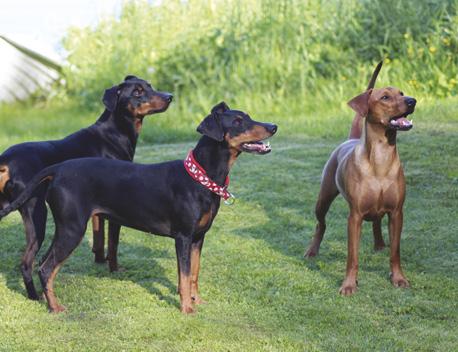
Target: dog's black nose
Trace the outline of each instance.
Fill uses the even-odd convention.
[[[273,135],[274,134],[275,134],[278,128],[277,125],[273,124],[266,124],[266,129],[269,130],[267,131]]]
[[[406,100],[405,101],[408,107],[414,107],[416,104],[416,99],[410,97],[406,97]]]
[[[173,99],[173,95],[171,94],[165,94],[165,100],[170,103]]]

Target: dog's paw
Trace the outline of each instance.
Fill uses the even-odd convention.
[[[391,281],[394,287],[399,288],[408,288],[410,285],[407,279],[401,274],[399,274],[395,275],[391,274]]]
[[[66,307],[62,305],[58,304],[57,304],[54,306],[49,308],[50,312],[54,314],[57,313],[65,312],[66,311]]]
[[[374,246],[374,251],[381,251],[385,249],[386,247],[385,243],[383,242],[381,243],[375,243]]]
[[[312,258],[317,256],[319,251],[319,249],[314,246],[312,246],[308,248],[304,254],[304,258]]]
[[[122,273],[127,271],[126,267],[120,266],[117,264],[114,265],[109,265],[109,270],[111,273],[116,272]]]
[[[98,264],[102,264],[106,263],[107,260],[103,254],[100,255],[100,254],[95,253],[94,262]]]
[[[344,281],[339,290],[339,294],[343,295],[344,296],[349,296],[357,292],[357,281],[345,280]]]
[[[37,291],[30,293],[29,292],[28,297],[29,299],[35,301],[39,301],[41,300],[40,296],[35,292]]]
[[[182,312],[180,313],[187,314],[193,314],[197,311],[191,306],[193,305],[181,305],[180,311]]]

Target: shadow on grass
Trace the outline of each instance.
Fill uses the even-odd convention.
[[[70,274],[85,277],[92,277],[123,281],[130,281],[144,288],[154,296],[168,304],[179,308],[179,299],[177,293],[177,285],[168,279],[162,266],[158,263],[157,259],[169,258],[169,254],[165,251],[156,249],[152,250],[145,246],[133,244],[126,241],[121,241],[122,252],[127,254],[122,259],[122,265],[127,266],[129,270],[121,270],[110,274],[107,264],[95,264],[90,244],[85,237],[79,246],[63,265],[56,279],[59,284],[59,274]],[[25,236],[22,224],[20,222],[13,224],[3,225],[1,230],[2,236],[0,243],[0,273],[6,278],[6,284],[9,289],[27,297],[19,267],[25,246]],[[53,230],[49,226],[53,221],[48,218],[48,229],[46,238],[36,258],[33,278],[36,289],[40,293],[42,289],[37,273],[38,264],[51,243]],[[104,294],[90,296],[94,299],[102,300]],[[157,288],[162,286],[166,288],[166,293]],[[136,258],[131,258],[134,253]]]

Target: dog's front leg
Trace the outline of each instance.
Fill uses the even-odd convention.
[[[179,233],[175,239],[175,243],[178,265],[179,284],[180,304],[180,308],[181,312],[185,314],[194,313],[194,310],[191,295],[191,247],[192,245],[191,236],[187,236]]]
[[[204,240],[204,234],[199,237],[197,241],[193,241],[191,249],[191,295],[192,299],[195,304],[202,304],[207,303],[201,299],[199,295],[198,282],[200,266],[200,262],[201,252]]]
[[[392,284],[396,287],[408,287],[409,284],[403,273],[401,268],[400,255],[400,241],[403,223],[403,214],[402,209],[393,212],[389,214],[389,225],[390,247],[390,258],[391,280]]]
[[[348,221],[348,254],[347,261],[346,276],[339,291],[340,294],[345,295],[350,295],[356,292],[357,288],[358,259],[358,254],[361,230],[362,219],[362,215],[352,209],[349,216]]]

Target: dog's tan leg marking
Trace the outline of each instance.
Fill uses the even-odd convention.
[[[7,165],[1,165],[0,168],[0,192],[3,192],[6,184],[10,179],[9,168]]]

